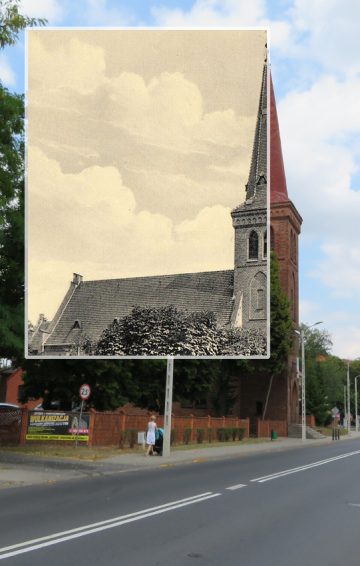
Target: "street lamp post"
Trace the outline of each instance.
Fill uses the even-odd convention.
[[[354,381],[355,379],[355,428],[356,432],[359,432],[358,411],[358,397],[357,380],[360,376],[360,374],[356,376],[355,375]]]
[[[351,431],[351,422],[350,403],[350,363],[348,360],[347,367],[347,424],[348,434],[350,437]]]
[[[301,349],[301,357],[302,361],[301,366],[301,393],[302,415],[302,441],[306,441],[306,379],[305,356],[305,338],[304,329],[302,329],[296,333],[300,335]],[[319,321],[306,328],[309,329],[315,326],[323,323],[323,321]]]

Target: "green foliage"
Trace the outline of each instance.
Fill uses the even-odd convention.
[[[271,269],[270,292],[270,333],[271,337],[270,344],[271,354],[270,359],[266,362],[264,367],[270,372],[276,374],[280,373],[286,368],[288,358],[293,342],[293,325],[290,313],[289,301],[281,287],[279,273],[279,264],[275,254],[271,252]]]
[[[23,356],[24,312],[24,209],[23,203],[24,189],[24,105],[23,96],[10,93],[0,81],[0,357],[11,359],[18,365]],[[19,13],[20,0],[0,0],[0,49],[16,43],[20,31],[27,26],[43,25],[45,20],[34,18],[30,18]]]
[[[202,444],[205,438],[205,429],[203,428],[197,428],[196,431],[196,440],[198,444]]]
[[[149,355],[157,356],[174,355],[214,356],[227,355],[261,355],[266,353],[266,337],[259,331],[255,330],[233,329],[229,330],[217,327],[215,315],[211,312],[191,313],[180,311],[171,305],[166,307],[156,308],[144,308],[135,306],[130,314],[119,321],[114,321],[110,327],[104,331],[97,345],[93,346],[92,353],[99,355]]]
[[[23,97],[9,93],[10,92],[0,84],[0,230],[0,357],[20,360],[23,354],[24,318],[24,210],[23,201],[24,179],[24,159],[23,144],[24,110]]]
[[[31,27],[40,25],[45,25],[46,21],[45,19],[33,18],[28,17],[19,13],[19,8],[21,5],[21,0],[0,0],[0,48],[3,48],[7,45],[13,45],[17,42],[20,31],[27,27]]]
[[[183,440],[184,444],[189,444],[191,439],[192,433],[192,428],[185,428],[184,431],[183,436]]]

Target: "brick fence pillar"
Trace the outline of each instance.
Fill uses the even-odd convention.
[[[22,445],[26,443],[26,438],[28,419],[28,412],[29,412],[27,408],[22,408],[21,411],[21,422],[20,429],[19,444]]]
[[[96,416],[96,410],[94,409],[90,409],[89,426],[89,435],[88,446],[93,446],[94,435]]]

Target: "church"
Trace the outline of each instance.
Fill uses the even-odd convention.
[[[227,270],[102,280],[86,281],[82,275],[75,273],[69,288],[52,321],[48,321],[41,314],[36,326],[30,329],[28,341],[28,356],[60,356],[82,354],[78,346],[81,337],[85,337],[94,343],[98,341],[103,331],[115,321],[129,315],[134,307],[159,308],[171,305],[180,311],[190,313],[213,312],[219,327],[230,328],[259,329],[265,336],[268,329],[268,278],[269,266],[267,248],[268,197],[267,192],[267,119],[268,68],[265,61],[262,73],[261,87],[249,175],[246,187],[246,197],[244,202],[231,211],[231,220],[234,231],[234,268]]]

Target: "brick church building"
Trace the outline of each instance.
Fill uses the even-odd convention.
[[[302,219],[295,206],[288,196],[278,120],[273,85],[270,75],[270,244],[278,259],[280,268],[280,280],[282,288],[289,299],[294,329],[299,327],[299,290],[298,277],[299,273],[298,252],[298,238],[300,234]],[[241,376],[238,395],[239,401],[236,409],[240,417],[249,417],[253,423],[257,418],[275,420],[286,420],[288,424],[299,422],[299,390],[297,369],[298,342],[294,335],[294,342],[293,349],[288,358],[287,369],[280,375],[259,374],[257,375]]]
[[[49,322],[41,318],[29,337],[29,348],[33,355],[66,355],[66,350],[82,330],[91,331],[95,337],[120,314],[127,312],[135,297],[139,300],[147,290],[147,305],[150,296],[159,297],[155,289],[161,289],[161,301],[170,302],[178,307],[185,304],[187,308],[213,309],[224,325],[252,326],[266,322],[267,232],[266,227],[267,164],[266,159],[267,104],[266,69],[265,64],[263,75],[258,115],[249,178],[246,188],[246,201],[231,212],[232,221],[235,232],[235,261],[233,270],[192,274],[109,280],[105,281],[83,281],[81,276],[75,274],[69,290],[53,320]],[[290,302],[294,329],[299,326],[298,249],[298,238],[300,234],[302,219],[295,206],[288,196],[274,91],[270,75],[269,101],[270,129],[270,246],[279,260],[281,285]],[[288,358],[287,369],[280,375],[259,374],[243,375],[239,382],[237,413],[242,418],[250,417],[252,423],[258,418],[280,420],[295,424],[299,419],[299,389],[297,371],[297,342],[294,338],[294,347]],[[129,303],[122,299],[130,293]],[[161,306],[156,298],[155,306]]]

